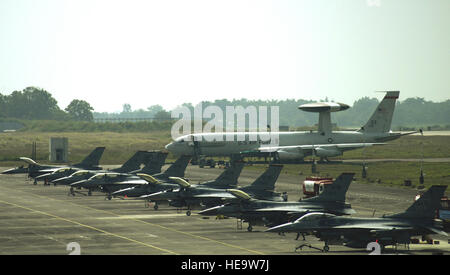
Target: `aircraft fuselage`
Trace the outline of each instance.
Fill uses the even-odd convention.
[[[397,133],[366,133],[358,131],[335,131],[328,133],[320,133],[316,131],[304,131],[302,132],[277,132],[274,136],[273,132],[271,139],[261,138],[257,132],[231,133],[208,133],[187,135],[179,138],[165,147],[175,155],[190,155],[219,156],[228,156],[248,151],[254,151],[261,147],[280,146],[313,145],[325,144],[330,145],[334,144],[357,143],[374,143],[397,139],[401,135]],[[251,139],[252,134],[256,139]],[[238,141],[238,135],[242,137]]]

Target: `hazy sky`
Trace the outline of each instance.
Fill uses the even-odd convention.
[[[114,0],[0,0],[0,93],[5,94],[31,86],[43,88],[53,95],[63,110],[74,98],[86,100],[98,111],[121,111],[124,103],[130,103],[133,110],[159,104],[169,110],[184,102],[197,103],[204,100],[243,98],[254,99],[276,99],[297,98],[318,100],[326,98],[349,104],[364,96],[383,98],[373,91],[400,90],[400,100],[410,97],[423,97],[427,100],[442,101],[449,99],[450,87],[450,0],[278,0],[274,1],[216,0]]]

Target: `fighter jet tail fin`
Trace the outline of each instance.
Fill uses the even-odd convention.
[[[345,202],[345,197],[351,182],[352,182],[355,173],[343,173],[339,176],[338,176],[332,184],[324,185],[323,190],[319,195],[308,199],[304,199],[304,201],[334,201]]]
[[[405,211],[402,213],[395,214],[388,217],[405,218],[434,218],[436,214],[436,210],[440,207],[440,201],[443,196],[447,186],[443,185],[433,185],[417,200]]]
[[[271,164],[268,169],[253,182],[249,187],[252,189],[264,190],[268,190],[273,191],[275,187],[275,184],[280,174],[283,167],[283,165],[275,164]]]
[[[236,162],[232,162],[230,167],[228,168],[223,172],[216,178],[215,182],[220,183],[220,185],[225,185],[229,186],[233,185],[236,186],[237,184],[237,180],[239,177],[243,168],[245,163],[241,161],[234,161]]]
[[[137,170],[140,168],[140,165],[143,161],[143,157],[146,152],[144,151],[137,151],[133,156],[124,163],[123,163],[121,167],[114,169],[110,170],[112,171],[120,173],[126,173]]]
[[[169,153],[163,152],[149,152],[148,151],[149,155],[146,160],[144,160],[145,165],[141,170],[142,173],[150,174],[154,174],[162,172],[161,171],[162,166],[165,164],[165,160],[168,154]]]
[[[165,175],[169,177],[184,177],[184,174],[188,164],[192,157],[190,156],[184,155],[182,156],[181,156],[165,171],[164,172]]]
[[[383,99],[379,104],[372,115],[368,121],[359,131],[369,133],[385,133],[390,131],[392,119],[395,107],[395,103],[399,96],[399,91],[388,91]]]
[[[105,149],[105,147],[96,147],[92,152],[79,163],[78,163],[73,166],[80,167],[94,167],[99,165],[99,162]]]

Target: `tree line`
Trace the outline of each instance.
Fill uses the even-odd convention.
[[[15,91],[8,95],[0,95],[0,119],[64,121],[92,122],[97,119],[107,118],[132,119],[146,118],[154,120],[151,125],[140,124],[137,129],[165,129],[170,126],[171,110],[166,110],[160,105],[152,105],[146,109],[132,110],[131,104],[124,104],[122,112],[118,113],[96,113],[89,103],[83,100],[74,99],[64,110],[60,109],[57,102],[49,92],[36,87],[28,87],[21,91]],[[392,129],[397,130],[410,127],[430,127],[450,129],[450,100],[439,102],[428,101],[423,98],[416,97],[397,101],[392,124]],[[230,100],[226,99],[220,99],[213,101],[205,101],[201,102],[203,110],[209,106],[218,106],[225,115],[226,106],[241,106],[245,108],[249,106],[268,106],[278,106],[279,114],[279,125],[286,125],[292,128],[310,126],[314,126],[318,121],[318,114],[306,112],[297,109],[300,105],[314,102],[301,99],[269,100],[250,100],[243,98]],[[350,109],[332,114],[332,122],[341,127],[359,127],[365,124],[379,103],[379,99],[364,97],[355,101]],[[85,129],[135,129],[129,122],[118,125],[107,124],[87,127],[87,124],[76,124]],[[188,107],[193,115],[195,106],[191,103],[185,103],[175,108]],[[32,127],[38,128],[43,123],[34,123]],[[267,117],[270,125],[270,112]],[[328,101],[327,98],[321,101]]]
[[[60,109],[55,98],[48,92],[43,89],[35,87],[28,87],[21,91],[14,91],[9,95],[0,94],[0,118],[10,118],[30,120],[54,120],[93,121],[93,109],[87,101],[75,99],[63,110]]]
[[[403,130],[424,127],[436,129],[450,129],[450,100],[439,102],[428,101],[423,98],[415,97],[417,98],[408,98],[401,101],[397,101],[392,122],[392,130]],[[291,129],[298,127],[313,126],[318,123],[318,113],[305,112],[298,109],[300,105],[315,102],[301,99],[271,100],[258,100],[236,99],[231,100],[223,99],[222,100],[206,101],[201,102],[203,110],[208,106],[214,105],[220,107],[225,114],[226,106],[243,106],[244,108],[250,106],[268,106],[278,106],[279,112],[279,125],[289,126]],[[356,100],[350,108],[344,111],[332,113],[331,119],[338,127],[351,128],[358,128],[364,125],[368,120],[375,110],[380,101],[376,98],[363,97],[363,98]],[[192,114],[195,107],[190,103],[186,103],[181,106],[189,107]],[[267,116],[270,124],[270,112]],[[322,102],[329,101],[326,99],[322,100]]]

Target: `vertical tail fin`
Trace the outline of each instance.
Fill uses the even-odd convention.
[[[440,206],[440,201],[443,196],[447,186],[443,185],[433,185],[416,201],[405,211],[403,213],[395,214],[388,217],[407,218],[434,218],[436,211]]]
[[[353,173],[343,173],[337,177],[333,183],[324,186],[324,190],[318,196],[310,198],[304,199],[304,201],[336,201],[345,202],[346,194],[355,174]]]
[[[74,165],[74,166],[89,167],[98,166],[99,164],[99,160],[100,160],[105,149],[105,147],[96,147],[92,152],[79,163]]]
[[[237,180],[239,177],[243,168],[245,163],[241,161],[233,161],[235,162],[231,162],[231,166],[228,168],[218,176],[215,180],[211,181],[211,185],[207,182],[205,185],[226,186],[237,186]]]
[[[273,191],[275,186],[275,184],[280,174],[283,167],[283,165],[275,164],[271,164],[267,170],[260,176],[249,186],[253,189],[264,190],[268,190]]]
[[[168,154],[168,153],[164,152],[160,152],[156,151],[157,152],[147,152],[151,154],[147,157],[145,164],[145,165],[141,170],[140,172],[143,173],[151,175],[158,173],[162,172],[161,171],[162,166],[165,164],[165,160]]]
[[[114,169],[112,169],[112,171],[120,173],[126,173],[137,170],[140,168],[140,164],[143,162],[144,156],[147,152],[145,151],[137,151],[133,156],[124,163],[123,163],[121,167]]]
[[[181,155],[163,174],[167,175],[165,176],[174,177],[184,177],[184,174],[188,164],[192,157],[192,156]]]
[[[366,124],[362,127],[360,131],[363,131],[367,133],[385,133],[390,131],[392,119],[395,107],[395,103],[399,96],[400,91],[388,91],[383,99],[379,104],[374,112]]]

